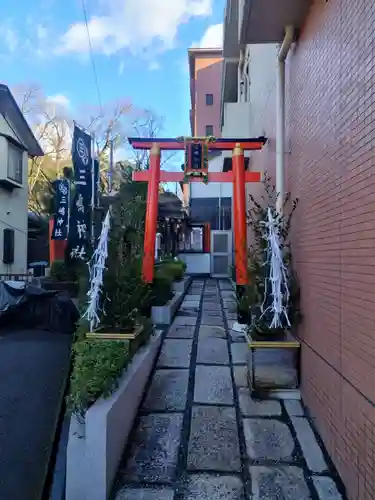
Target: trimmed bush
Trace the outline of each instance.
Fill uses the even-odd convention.
[[[53,280],[61,282],[66,281],[68,281],[68,273],[66,264],[64,260],[57,260],[53,262],[52,262],[50,270],[50,276]]]
[[[83,416],[86,410],[101,396],[105,397],[109,395],[116,389],[119,378],[130,360],[129,349],[129,343],[121,341],[95,341],[83,339],[85,340],[78,340],[73,346],[73,354],[74,368],[71,379],[70,393],[68,397],[68,405],[70,410],[78,416]]]

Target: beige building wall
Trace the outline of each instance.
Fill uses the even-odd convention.
[[[22,188],[14,188],[11,192],[0,186],[0,274],[23,274],[27,272],[27,245],[28,223],[28,155],[24,151],[23,158],[23,184]],[[3,115],[0,114],[0,171],[1,177],[7,174],[8,141],[2,134],[10,136],[20,143],[20,141]],[[5,228],[11,228],[15,230],[14,249],[14,263],[6,266],[3,262],[3,232]]]

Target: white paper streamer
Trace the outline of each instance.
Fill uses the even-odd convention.
[[[90,330],[92,331],[100,322],[99,314],[100,308],[100,296],[102,291],[103,281],[103,275],[105,268],[108,255],[108,238],[110,227],[110,210],[108,210],[105,218],[102,224],[102,230],[99,239],[98,245],[93,255],[88,264],[90,280],[90,288],[87,294],[88,296],[88,307],[82,317],[86,319],[90,322]]]
[[[286,269],[284,263],[280,245],[279,224],[279,216],[274,217],[270,207],[268,207],[267,216],[267,221],[262,223],[266,229],[264,237],[267,241],[267,256],[265,265],[269,264],[269,275],[265,280],[265,290],[263,303],[261,307],[262,317],[270,310],[273,314],[273,318],[269,328],[277,328],[282,327],[281,317],[284,316],[287,322],[288,326],[291,326],[288,316],[286,307],[289,301],[289,291],[287,282]],[[272,304],[264,309],[268,296],[268,282],[272,283],[271,284]],[[285,295],[283,298],[283,290]]]

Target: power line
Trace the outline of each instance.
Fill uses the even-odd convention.
[[[103,109],[100,89],[99,85],[99,81],[93,54],[93,50],[91,40],[90,32],[88,22],[87,10],[86,7],[85,0],[82,0],[82,7],[84,16],[84,20],[86,28],[89,46],[89,50],[92,67],[94,75],[95,82],[97,93],[98,100],[100,108],[101,114],[103,114]]]

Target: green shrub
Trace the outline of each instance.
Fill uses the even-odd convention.
[[[68,397],[68,406],[71,412],[79,416],[83,416],[86,410],[101,396],[105,397],[109,395],[116,389],[119,378],[130,360],[129,351],[129,343],[120,341],[94,341],[85,339],[76,341],[72,348],[74,366],[71,379],[70,393]]]
[[[50,270],[50,277],[55,280],[60,282],[64,281],[68,281],[68,273],[66,265],[64,260],[57,260],[53,262],[52,262]]]
[[[168,301],[172,299],[173,295],[172,286],[173,280],[170,274],[168,274],[166,269],[162,268],[158,268],[156,272],[152,286],[152,306],[160,306],[165,305]]]
[[[113,331],[117,331],[123,329],[132,329],[140,320],[142,316],[149,316],[152,299],[152,292],[149,286],[142,281],[140,267],[140,258],[133,258],[128,261],[127,266],[121,266],[118,268],[109,268],[105,274],[104,279],[104,300],[103,307],[105,315],[102,318],[102,322],[105,326]]]
[[[63,260],[55,260],[51,265],[50,273],[50,277],[56,281],[61,282],[74,282],[78,283],[81,277],[87,273],[87,265],[83,262],[75,261],[71,260],[67,262]]]
[[[166,260],[160,264],[158,269],[166,275],[170,276],[172,281],[178,281],[182,279],[184,275],[186,269],[186,265],[183,261],[179,260]]]
[[[76,340],[72,347],[73,369],[70,380],[70,391],[67,400],[69,411],[82,418],[89,407],[102,396],[109,397],[117,387],[122,374],[134,355],[141,346],[147,343],[153,330],[152,322],[147,319],[142,319],[143,331],[131,342],[125,341],[89,340],[85,338],[85,334],[88,330],[88,325],[86,321],[82,321],[77,331]]]

